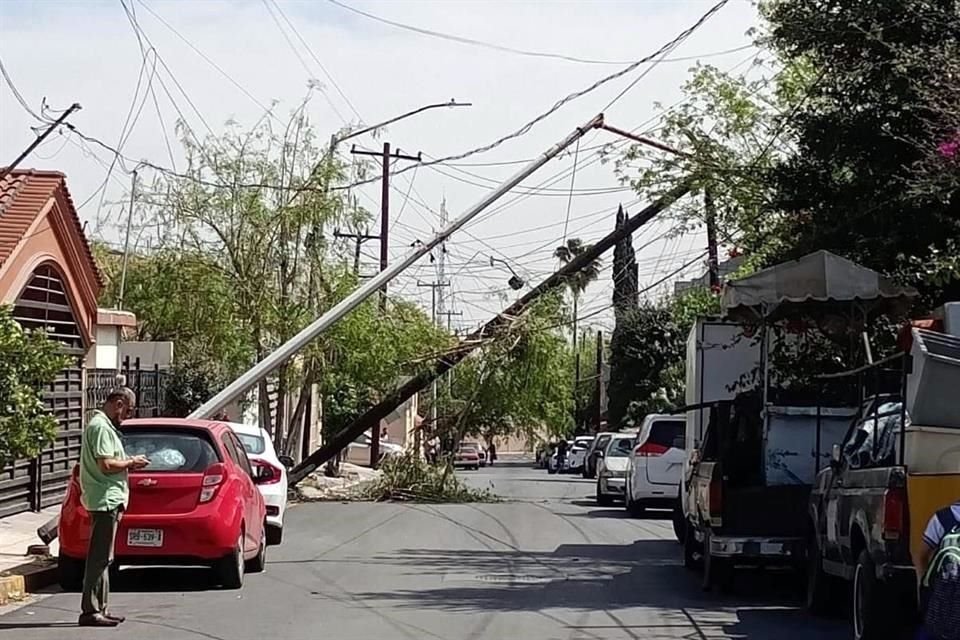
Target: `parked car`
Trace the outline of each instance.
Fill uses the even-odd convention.
[[[621,499],[625,496],[625,487],[629,456],[633,448],[635,438],[631,435],[613,435],[599,457],[597,469],[596,500],[599,505],[606,506],[613,504],[614,500]]]
[[[477,443],[463,443],[462,442],[454,456],[454,467],[461,467],[476,470],[480,469],[480,448]]]
[[[347,447],[346,457],[346,461],[357,466],[370,466],[370,457],[371,435],[369,431],[361,436]],[[382,440],[379,443],[379,463],[383,461],[385,457],[392,456],[397,456],[403,454],[403,447],[395,443]]]
[[[596,477],[598,461],[612,436],[617,435],[613,432],[602,432],[597,434],[594,440],[586,452],[582,472],[583,477],[588,479]]]
[[[645,417],[627,461],[625,508],[634,516],[639,517],[643,515],[646,508],[653,507],[675,509],[685,456],[685,435],[686,423],[683,417],[654,414]]]
[[[294,462],[289,456],[278,456],[274,447],[272,439],[266,431],[258,426],[238,423],[227,423],[239,439],[252,465],[261,469],[258,487],[264,499],[266,509],[267,545],[279,545],[283,540],[283,524],[288,492],[286,469],[293,466]]]
[[[119,429],[127,455],[145,455],[151,462],[147,468],[129,472],[130,496],[129,503],[118,526],[115,545],[115,565],[208,565],[214,570],[220,583],[226,588],[241,588],[246,571],[263,572],[266,560],[266,508],[257,484],[267,477],[247,459],[241,442],[229,426],[218,422],[169,418],[127,420]],[[60,583],[67,591],[81,588],[85,558],[89,544],[91,519],[80,500],[79,468],[75,466],[61,508],[58,530]]]
[[[485,467],[487,463],[487,456],[486,452],[483,448],[478,445],[479,467]]]
[[[573,440],[567,455],[564,467],[561,472],[577,473],[582,471],[584,464],[587,451],[596,437],[592,436],[578,436]]]

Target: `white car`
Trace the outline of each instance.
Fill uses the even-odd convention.
[[[582,471],[585,461],[587,452],[596,436],[577,436],[570,447],[567,456],[563,471],[575,473]]]
[[[348,446],[346,454],[346,461],[357,466],[370,466],[370,456],[371,436],[370,431],[366,432]],[[389,456],[396,456],[403,454],[403,447],[394,443],[381,439],[379,445],[380,461]]]
[[[625,505],[630,514],[638,517],[642,516],[646,508],[675,508],[685,455],[685,421],[677,416],[652,414],[646,417],[636,438],[633,450],[629,456],[626,483]]]
[[[261,473],[266,474],[256,483],[264,499],[266,510],[266,536],[268,545],[277,545],[282,542],[283,532],[283,523],[287,500],[288,485],[286,468],[293,465],[293,460],[287,456],[278,456],[269,434],[258,426],[238,423],[227,423],[237,435],[252,465],[262,469]]]
[[[625,495],[626,478],[629,459],[635,440],[635,436],[631,434],[615,434],[610,438],[597,463],[596,502],[602,506],[609,506],[616,500],[623,499]]]

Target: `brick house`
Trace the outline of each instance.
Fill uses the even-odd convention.
[[[71,362],[45,392],[45,402],[59,423],[60,429],[55,443],[36,459],[16,461],[0,470],[0,517],[30,510],[39,510],[61,501],[73,465],[78,458],[86,399],[87,363],[109,358],[110,348],[116,349],[123,329],[136,323],[132,314],[98,309],[97,301],[103,282],[62,173],[53,171],[15,170],[0,180],[0,303],[12,306],[15,318],[26,328],[45,330],[49,336],[61,343]],[[100,340],[105,350],[99,355],[94,348]]]

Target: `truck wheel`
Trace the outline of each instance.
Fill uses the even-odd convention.
[[[893,620],[890,614],[890,604],[885,596],[883,585],[877,578],[875,564],[866,549],[859,553],[854,575],[853,596],[853,640],[876,640],[891,638],[891,624]]]
[[[685,542],[687,524],[682,509],[679,499],[678,500],[674,507],[672,518],[673,531],[678,542],[682,544]]]
[[[702,550],[698,544],[695,537],[695,528],[692,523],[688,521],[685,527],[684,542],[684,567],[689,570],[695,570],[701,568],[703,559]]]
[[[822,616],[836,613],[837,602],[836,597],[837,592],[837,579],[824,572],[821,553],[816,536],[811,536],[807,543],[806,550],[806,607],[812,614]]]
[[[711,591],[714,586],[718,586],[722,593],[729,593],[732,589],[733,562],[731,558],[719,557],[713,555],[710,550],[710,531],[706,530],[704,538],[703,553],[703,576],[702,587],[704,591]]]

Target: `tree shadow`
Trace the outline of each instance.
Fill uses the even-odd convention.
[[[375,557],[375,563],[406,568],[409,575],[438,575],[444,584],[443,588],[371,591],[353,594],[378,606],[462,614],[536,612],[558,608],[582,612],[602,612],[616,616],[618,610],[635,619],[639,609],[659,608],[683,614],[684,619],[669,623],[696,629],[702,624],[737,637],[789,640],[816,637],[826,640],[845,636],[836,623],[812,620],[800,611],[798,586],[793,575],[770,571],[737,571],[733,595],[706,593],[700,589],[699,576],[684,571],[675,540],[644,540],[625,545],[584,544],[562,545],[551,552],[459,549],[405,549]],[[627,621],[623,625],[640,630],[645,624]]]

